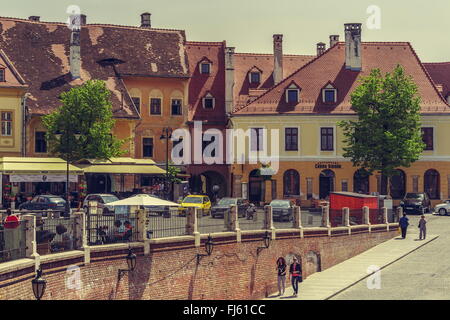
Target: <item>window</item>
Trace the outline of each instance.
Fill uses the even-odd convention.
[[[47,143],[45,137],[45,132],[37,131],[35,133],[35,152],[38,153],[46,153],[47,151]]]
[[[5,76],[5,69],[0,69],[0,82],[4,82],[6,81]]]
[[[182,100],[180,99],[172,99],[171,107],[172,113],[172,115],[182,115]]]
[[[210,63],[201,63],[200,66],[200,72],[203,74],[210,74],[211,68],[211,67]]]
[[[133,102],[136,107],[138,111],[139,113],[140,111],[140,98],[138,97],[132,97]]]
[[[298,128],[285,128],[285,150],[288,151],[298,151]]]
[[[151,98],[150,103],[150,114],[153,115],[161,115],[161,98]]]
[[[404,172],[400,170],[396,170],[397,174],[393,175],[390,179],[390,194],[393,199],[401,199],[405,196],[406,190],[406,177]]]
[[[335,103],[336,101],[336,90],[334,89],[324,89],[323,98],[325,103]]]
[[[424,192],[427,193],[430,199],[440,199],[440,177],[439,172],[433,169],[432,169],[425,171],[424,178]]]
[[[288,89],[286,95],[287,93],[287,103],[298,103],[299,90],[297,89]]]
[[[334,143],[333,128],[321,128],[321,151],[333,151],[334,149]]]
[[[1,135],[4,136],[12,136],[12,112],[1,112]]]
[[[300,177],[299,173],[295,170],[291,169],[286,171],[283,176],[284,194],[285,197],[294,196],[299,196],[300,194]]]
[[[422,128],[422,137],[423,141],[425,144],[426,145],[424,150],[432,150],[434,149],[433,140],[433,128],[431,127],[427,128]]]
[[[143,157],[153,157],[153,138],[143,138]]]
[[[215,105],[215,101],[214,97],[210,94],[207,94],[203,99],[203,108],[208,109],[213,109]]]
[[[260,83],[260,72],[250,72],[250,83]]]
[[[263,149],[263,128],[252,128],[251,131],[251,140],[250,138],[251,144],[251,151],[262,151]]]

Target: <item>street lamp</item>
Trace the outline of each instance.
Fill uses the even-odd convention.
[[[70,209],[69,190],[69,182],[70,184],[69,177],[69,167],[70,161],[69,156],[69,152],[67,152],[66,155],[66,201],[65,212],[65,216],[70,216]],[[59,131],[57,131],[55,135],[56,139],[60,141],[63,134]],[[78,131],[73,134],[73,136],[77,142],[78,141],[81,135]],[[66,131],[65,137],[66,135],[66,149],[69,144],[69,135]]]
[[[214,185],[212,188],[214,199],[215,204],[217,201],[217,195],[220,189],[219,185]]]
[[[169,139],[171,139],[173,130],[169,127],[165,127],[162,132],[164,133],[160,136],[160,140],[166,139],[166,161],[165,165],[166,169],[165,182],[165,187],[166,197],[168,196],[169,190],[169,169],[168,171],[169,163]]]
[[[209,235],[206,242],[205,243],[205,250],[207,254],[197,254],[197,266],[200,262],[201,257],[208,256],[210,256],[212,253],[214,245],[211,235]]]
[[[34,295],[37,300],[40,300],[44,294],[46,288],[46,284],[47,284],[46,280],[42,278],[42,270],[40,266],[39,268],[36,272],[36,276],[35,277],[32,281],[32,288]]]
[[[130,247],[128,250],[128,255],[126,256],[126,260],[128,268],[129,269],[119,269],[118,272],[119,281],[123,273],[127,272],[131,272],[135,270],[137,259],[136,261],[136,256],[132,251]]]
[[[259,255],[260,251],[262,251],[264,249],[268,249],[270,246],[271,238],[268,231],[266,231],[264,237],[263,235],[264,246],[262,247],[258,247],[257,250],[257,255]]]

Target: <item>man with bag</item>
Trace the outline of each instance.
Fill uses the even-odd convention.
[[[302,272],[301,265],[297,262],[297,258],[294,255],[293,259],[293,263],[290,266],[290,278],[294,292],[294,293],[295,298],[298,294],[298,282],[302,282]]]
[[[409,220],[406,216],[406,213],[403,213],[403,218],[402,216],[399,220],[399,225],[401,229],[402,238],[405,239],[406,237],[407,228],[409,224]]]

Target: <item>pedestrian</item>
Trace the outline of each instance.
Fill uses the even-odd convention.
[[[403,213],[403,218],[402,216],[399,220],[399,225],[401,229],[402,238],[405,239],[406,237],[407,228],[409,224],[409,220],[406,216],[406,213]]]
[[[420,221],[419,219],[419,224],[418,226],[420,233],[419,239],[422,240],[422,237],[424,241],[426,237],[426,222],[425,217],[426,216],[422,215]]]
[[[298,294],[298,282],[302,282],[302,273],[301,266],[298,262],[296,257],[294,255],[293,259],[293,263],[290,266],[290,278],[294,292],[294,296],[297,296]]]
[[[286,267],[287,267],[285,259],[283,257],[279,257],[276,263],[277,264],[278,280],[278,284],[279,296],[280,296],[284,295],[285,289],[286,271]]]

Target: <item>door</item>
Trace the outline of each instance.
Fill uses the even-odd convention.
[[[319,180],[319,195],[320,199],[325,199],[329,196],[330,192],[334,191],[334,176],[335,178],[334,171],[326,169],[328,170],[324,170],[320,173]]]

